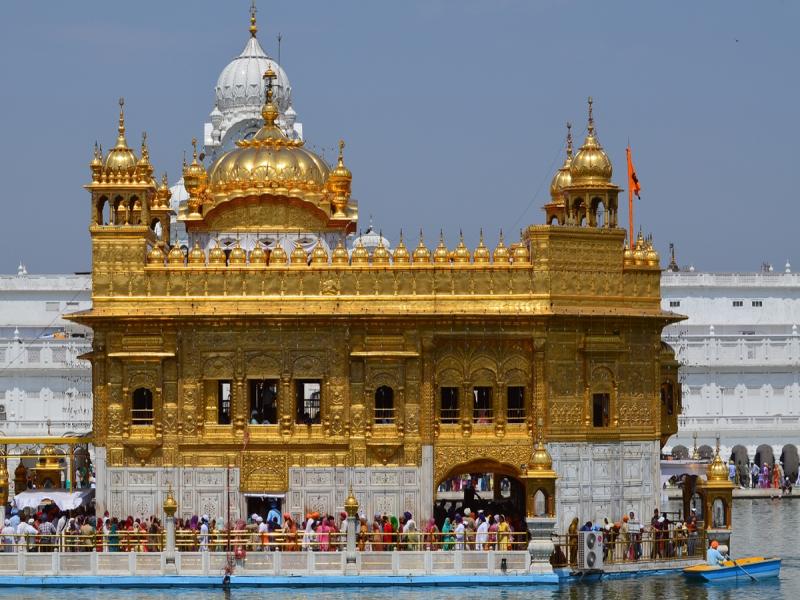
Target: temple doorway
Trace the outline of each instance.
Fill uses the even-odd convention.
[[[250,520],[255,514],[259,516],[267,523],[271,518],[277,515],[279,524],[282,524],[282,510],[284,498],[283,495],[247,495],[247,516]]]

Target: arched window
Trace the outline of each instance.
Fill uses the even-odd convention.
[[[151,425],[154,419],[153,400],[153,396],[152,391],[146,388],[138,388],[133,392],[132,413],[132,425]]]
[[[389,424],[394,423],[394,398],[393,389],[388,386],[379,386],[375,392],[375,422],[378,424]]]

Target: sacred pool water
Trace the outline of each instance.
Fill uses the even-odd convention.
[[[24,597],[42,600],[289,600],[304,598],[315,600],[377,600],[388,598],[395,600],[451,600],[455,598],[477,598],[481,600],[586,599],[699,599],[763,600],[800,598],[800,541],[800,504],[799,500],[737,500],[734,507],[735,527],[734,556],[750,555],[783,556],[783,565],[780,579],[771,582],[728,584],[690,584],[680,575],[618,579],[589,584],[567,584],[559,586],[470,588],[411,588],[393,587],[384,589],[368,588],[353,589],[343,588],[308,590],[283,589],[279,590],[243,589],[230,591],[194,589],[167,589],[148,591],[141,590],[109,589],[26,590],[14,589],[0,590],[0,600]]]

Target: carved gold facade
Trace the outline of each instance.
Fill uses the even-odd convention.
[[[624,248],[625,232],[616,226],[616,189],[591,126],[588,140],[571,161],[581,167],[554,190],[553,225],[530,225],[516,243],[489,251],[483,243],[472,253],[462,242],[454,249],[398,246],[393,255],[380,246],[371,257],[362,245],[349,254],[340,246],[331,253],[319,244],[313,251],[254,248],[252,252],[170,248],[168,198],[154,180],[145,147],[139,159],[127,146],[121,113],[117,145],[105,159],[98,150],[92,163],[90,234],[93,254],[93,308],[74,318],[93,327],[94,444],[105,449],[108,467],[238,467],[240,492],[287,491],[292,467],[420,467],[424,447],[433,448],[432,487],[451,475],[479,468],[522,478],[532,458],[538,419],[545,443],[663,441],[676,430],[680,403],[675,356],[661,344],[661,329],[676,317],[660,310],[660,262],[649,241],[640,238],[633,249]],[[341,156],[333,168],[276,129],[270,88],[264,109],[264,129],[206,169],[196,158],[184,168],[188,200],[187,231],[285,229],[352,231],[358,216],[350,199],[351,174]],[[255,382],[264,382],[272,393],[269,417],[252,424]],[[319,391],[306,398],[305,385]]]

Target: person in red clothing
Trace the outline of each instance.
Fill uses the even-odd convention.
[[[393,530],[392,525],[387,515],[385,513],[382,517],[383,540],[384,550],[391,551],[393,548]]]

